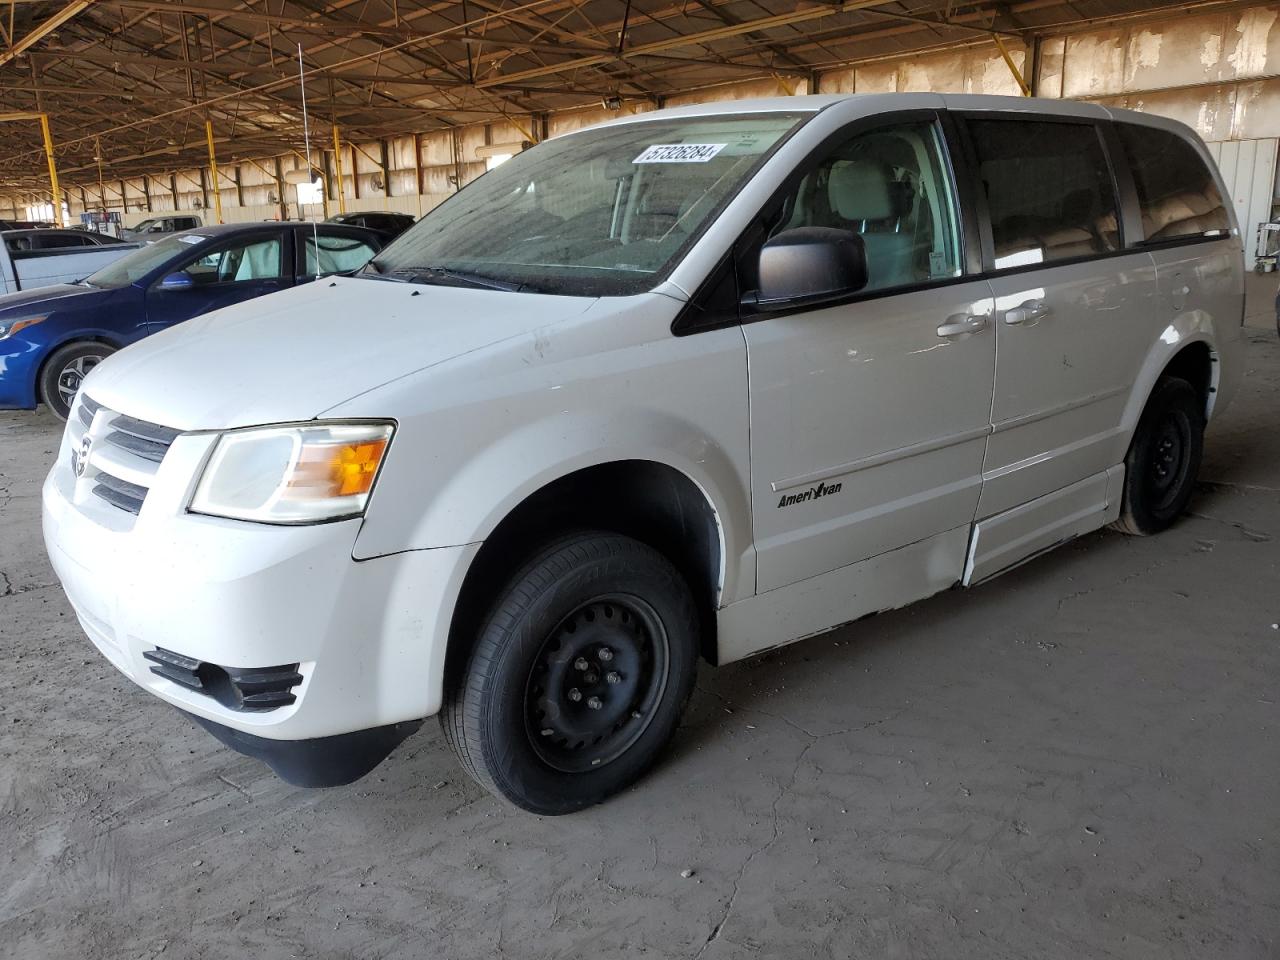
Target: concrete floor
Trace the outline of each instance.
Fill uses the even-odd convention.
[[[225,748],[116,674],[82,636],[45,559],[37,521],[39,484],[58,441],[58,426],[45,414],[0,414],[0,955],[25,958],[281,957],[476,958],[1011,958],[1274,958],[1280,955],[1280,654],[1280,431],[1280,353],[1270,301],[1276,279],[1253,277],[1245,385],[1233,409],[1212,429],[1194,513],[1153,540],[1098,532],[978,589],[954,592],[743,664],[702,672],[691,712],[665,764],[611,804],[565,819],[534,819],[491,800],[461,774],[432,723],[362,783],[325,792],[295,789]]]

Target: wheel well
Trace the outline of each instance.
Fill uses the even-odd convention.
[[[94,335],[88,336],[73,337],[59,343],[51,349],[41,361],[35,373],[33,391],[38,403],[46,402],[41,393],[41,383],[50,360],[63,348],[83,343],[100,343],[110,347],[113,351],[121,349],[118,344],[103,336]]]
[[[597,529],[623,534],[655,548],[674,564],[689,584],[700,613],[703,657],[715,663],[715,608],[720,587],[721,549],[718,524],[712,507],[696,484],[676,469],[651,461],[620,461],[587,468],[562,477],[532,494],[503,519],[483,544],[465,577],[451,624],[445,666],[446,690],[459,678],[492,597],[541,546],[572,530]]]
[[[1186,346],[1173,357],[1164,369],[1162,376],[1181,378],[1190,383],[1200,396],[1206,418],[1210,410],[1210,399],[1214,390],[1212,383],[1212,355],[1208,345],[1203,342],[1195,342]]]

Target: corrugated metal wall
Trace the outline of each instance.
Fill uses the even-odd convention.
[[[1246,266],[1251,269],[1254,265],[1256,229],[1258,224],[1271,219],[1276,185],[1277,138],[1213,142],[1206,143],[1218,165],[1232,200],[1245,242]]]

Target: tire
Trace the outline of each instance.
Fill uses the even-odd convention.
[[[1202,400],[1194,388],[1182,378],[1166,377],[1158,381],[1143,411],[1125,460],[1126,472],[1121,514],[1112,527],[1127,534],[1146,536],[1164,531],[1184,512],[1191,497],[1201,461],[1205,423]]]
[[[41,370],[38,385],[39,398],[60,421],[67,419],[83,379],[92,368],[116,350],[110,345],[94,341],[83,341],[65,345],[56,350],[47,360]]]
[[[525,811],[547,815],[567,814],[598,803],[630,785],[648,769],[673,735],[694,686],[700,624],[689,587],[671,563],[650,547],[622,535],[589,531],[556,542],[541,551],[509,581],[488,611],[464,672],[446,696],[440,716],[446,739],[469,774],[486,789]]]

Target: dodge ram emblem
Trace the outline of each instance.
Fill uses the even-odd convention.
[[[77,479],[83,477],[88,467],[89,456],[92,444],[92,438],[86,434],[81,441],[78,451],[73,450],[72,457],[72,463],[74,475]]]

